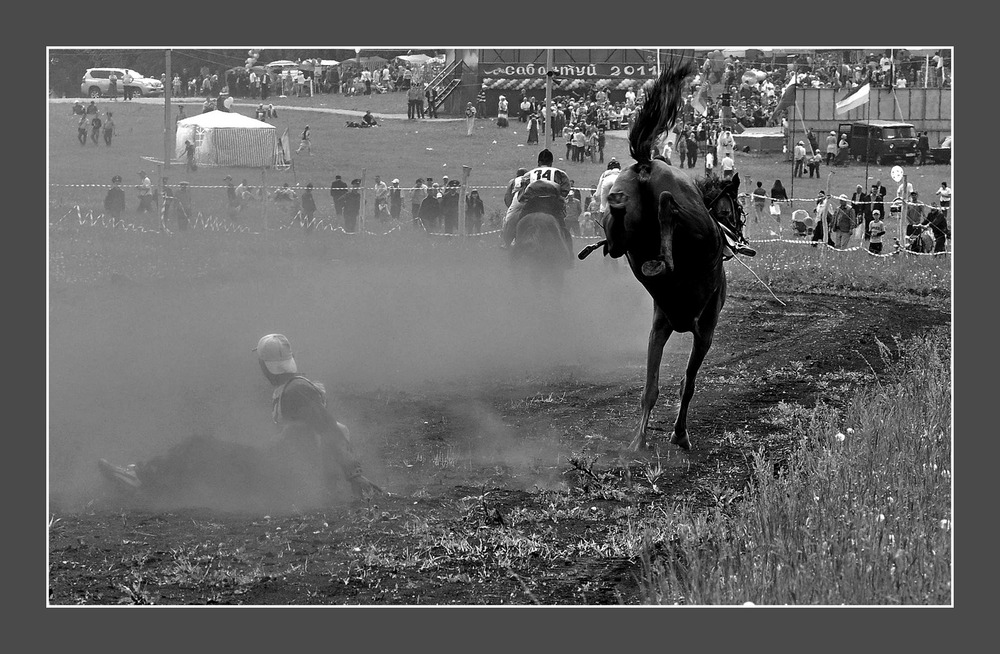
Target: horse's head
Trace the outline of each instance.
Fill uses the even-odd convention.
[[[629,252],[631,260],[641,265],[642,272],[647,278],[675,270],[677,255],[686,260],[709,257],[719,245],[718,238],[703,202],[701,194],[692,181],[680,170],[656,159],[646,163],[637,163],[622,171],[616,180],[608,197],[608,212],[605,218],[605,230],[608,240],[609,254],[614,257]]]
[[[716,177],[705,178],[699,181],[698,185],[702,192],[705,205],[713,218],[737,232],[741,231],[745,218],[745,213],[738,199],[738,191],[740,184],[739,176],[736,172],[731,180],[720,180]]]

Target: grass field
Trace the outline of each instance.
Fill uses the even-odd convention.
[[[397,177],[403,189],[412,185],[417,177],[461,179],[463,166],[470,167],[469,187],[479,189],[488,215],[503,211],[502,194],[518,166],[532,167],[540,147],[526,145],[527,126],[514,120],[508,129],[499,129],[492,120],[478,120],[472,136],[466,136],[465,120],[448,119],[413,121],[385,118],[378,129],[345,128],[345,121],[356,117],[349,113],[322,113],[305,109],[405,115],[405,96],[398,93],[366,97],[331,95],[308,98],[271,98],[279,114],[272,122],[281,130],[287,128],[294,150],[303,127],[310,124],[313,155],[295,155],[291,170],[266,172],[267,187],[314,183],[320,216],[332,213],[327,189],[336,174],[347,180],[364,175],[369,188],[377,174],[387,183]],[[99,108],[112,111],[119,135],[111,147],[79,144],[76,139],[76,122],[71,115],[71,101],[50,102],[50,176],[53,210],[76,205],[99,212],[111,176],[121,174],[127,190],[137,182],[137,172],[143,168],[155,178],[157,166],[141,157],[163,158],[163,99],[133,103],[100,101]],[[893,192],[889,166],[865,168],[863,163],[835,169],[821,168],[821,179],[791,178],[791,164],[780,153],[737,155],[737,167],[747,193],[760,181],[767,190],[779,178],[795,202],[784,213],[784,230],[774,223],[748,225],[748,237],[757,240],[787,236],[788,217],[793,209],[813,210],[818,190],[850,195],[858,183],[867,187],[877,179]],[[169,175],[172,185],[186,179],[193,186],[213,187],[194,190],[195,210],[222,216],[225,196],[222,179],[228,174],[259,187],[262,178],[260,169],[203,168],[190,175],[182,165],[172,165]],[[951,166],[935,165],[907,169],[908,179],[928,204],[942,181],[951,181]],[[553,146],[557,165],[562,166],[578,187],[587,189],[596,183],[606,164],[576,163],[565,161],[565,147],[560,138]],[[617,134],[606,142],[605,161],[615,156],[626,165],[630,161],[626,140]],[[238,103],[234,110],[251,116],[254,104]],[[188,116],[200,111],[200,101],[185,102]],[[260,220],[260,207],[249,211],[246,221]],[[136,206],[135,193],[127,193],[129,210]],[[408,217],[409,205],[404,194],[403,218]],[[80,188],[62,186],[75,184],[96,186]],[[694,172],[702,174],[703,158]]]

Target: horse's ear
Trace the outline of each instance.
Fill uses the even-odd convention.
[[[730,183],[732,190],[737,191],[740,185],[740,180],[738,172],[735,171]]]

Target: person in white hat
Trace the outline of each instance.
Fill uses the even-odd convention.
[[[838,146],[837,133],[834,131],[830,131],[826,139],[826,166],[831,166],[838,152]]]
[[[834,243],[834,247],[842,250],[847,248],[852,234],[858,223],[855,213],[846,194],[842,194],[838,197],[840,204],[836,209],[831,221]]]
[[[325,387],[300,374],[289,341],[283,334],[264,335],[254,349],[257,353],[261,371],[274,388],[272,414],[275,424],[283,425],[282,440],[320,465],[328,493],[335,490],[338,470],[346,477],[357,497],[382,492],[380,488],[365,477],[351,446],[347,427],[333,418],[327,409]]]

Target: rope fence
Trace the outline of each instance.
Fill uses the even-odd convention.
[[[230,217],[224,208],[218,216],[211,211],[192,211],[188,218],[186,230],[205,232],[258,235],[263,233],[296,230],[382,237],[407,231],[445,238],[478,238],[500,234],[499,222],[506,210],[505,204],[493,211],[493,219],[487,221],[483,215],[483,229],[473,232],[430,230],[418,217],[413,217],[409,194],[418,187],[397,187],[402,194],[399,218],[378,218],[375,213],[374,189],[362,188],[361,209],[355,232],[346,230],[331,198],[322,208],[320,200],[329,194],[327,188],[313,188],[318,214],[309,219],[299,206],[300,196],[290,201],[273,200],[273,193],[283,187],[256,188],[248,187],[236,217]],[[50,228],[56,229],[67,226],[95,228],[147,234],[171,234],[181,230],[176,215],[177,196],[166,199],[160,188],[155,211],[144,220],[139,216],[121,216],[115,219],[104,211],[88,209],[76,202],[68,208],[53,206],[53,213],[58,212],[58,217],[50,220]],[[892,245],[886,242],[883,253],[873,253],[862,245],[839,249],[825,242],[808,240],[811,234],[807,233],[795,238],[752,238],[753,245],[779,243],[810,246],[841,252],[860,250],[874,257],[892,257],[902,253],[919,256],[949,255],[950,251],[924,253],[909,250],[894,236]],[[587,242],[604,238],[599,221],[585,210],[579,217],[580,230],[573,237]],[[104,184],[50,184],[53,189],[91,189],[103,195],[109,187]],[[509,186],[505,185],[467,185],[459,190],[505,191]],[[851,203],[886,206],[883,219],[887,222],[893,218],[889,210],[894,201]],[[190,190],[212,191],[225,190],[227,185],[187,185]],[[794,202],[815,204],[817,198],[792,198],[773,202],[791,206]],[[210,204],[228,206],[228,197],[222,192]],[[738,199],[746,207],[756,196],[741,192]],[[918,205],[927,210],[941,208],[921,202],[907,202],[908,206]],[[587,202],[592,188],[576,186]],[[298,195],[306,189],[299,185],[289,188]],[[901,234],[904,215],[897,218]],[[256,212],[243,213],[246,208],[260,210]],[[828,201],[838,200],[838,196],[830,195]],[[103,197],[93,203],[103,205]],[[168,205],[174,215],[167,216]],[[771,198],[765,197],[766,204],[772,203]]]

